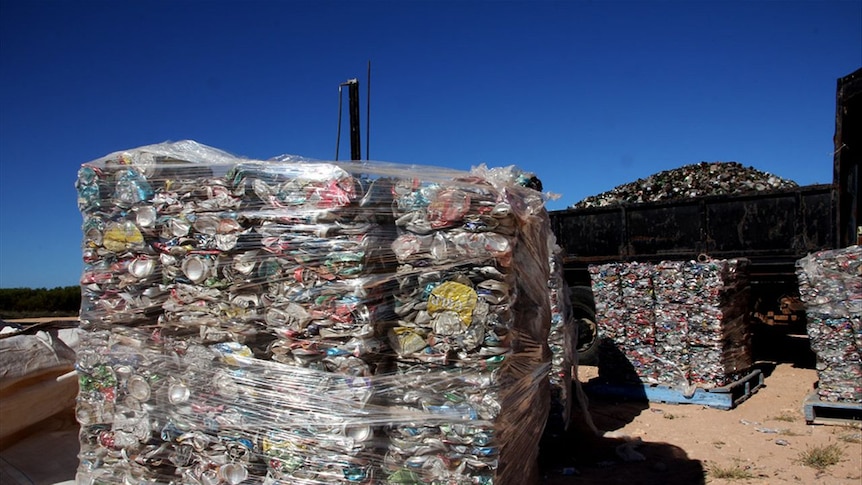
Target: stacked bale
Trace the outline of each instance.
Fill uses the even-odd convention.
[[[428,412],[433,419],[423,423],[407,423],[391,428],[387,466],[396,469],[400,476],[423,483],[513,483],[537,473],[533,466],[517,470],[498,466],[516,459],[534,463],[537,455],[526,433],[541,431],[548,409],[547,379],[536,381],[534,362],[548,362],[547,342],[549,321],[547,219],[520,213],[518,193],[529,190],[498,180],[495,185],[470,178],[441,184],[406,178],[396,185],[395,213],[399,234],[392,246],[400,265],[397,273],[398,289],[394,292],[397,323],[389,330],[390,342],[396,353],[396,374],[403,376],[403,385],[389,399],[403,408]],[[465,422],[465,426],[450,426],[448,416]],[[500,178],[500,174],[490,173],[488,179]]]
[[[519,483],[514,470],[533,469],[537,438],[547,417],[548,327],[547,217],[536,193],[490,171],[469,173],[381,164],[339,164],[286,158],[265,162],[240,159],[191,141],[119,152],[82,166],[78,179],[79,205],[85,220],[82,326],[87,331],[78,360],[81,382],[77,413],[82,426],[79,477],[82,482],[267,483],[429,483],[446,480],[462,483]]]
[[[731,260],[685,261],[666,261],[658,263],[616,263],[589,266],[597,308],[598,322],[603,339],[600,345],[600,374],[606,379],[617,382],[664,384],[689,388],[694,387],[709,388],[723,386],[739,378],[752,364],[750,328],[746,310],[748,302],[747,260]]]
[[[806,304],[807,330],[812,350],[816,353],[818,378],[817,393],[823,401],[862,403],[862,246],[852,246],[842,249],[822,251],[811,254],[797,262],[797,273],[801,300]]]

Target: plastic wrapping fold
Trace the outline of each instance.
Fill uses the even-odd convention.
[[[819,382],[817,390],[821,400],[862,403],[862,246],[852,246],[842,249],[817,252],[799,260],[796,268],[801,300],[806,304],[807,330],[812,350],[816,353]]]
[[[695,388],[721,387],[741,377],[752,365],[751,337],[747,311],[749,295],[746,259],[696,261],[665,261],[657,263],[616,263],[589,266],[596,303],[598,322],[603,339],[600,343],[600,375],[609,381],[669,385],[691,391]]]
[[[475,168],[472,172],[381,163],[323,162],[291,157],[260,161],[241,159],[189,141],[119,152],[81,166],[77,184],[84,225],[81,326],[88,331],[77,360],[81,384],[77,412],[82,426],[79,483],[229,483],[342,484],[523,483],[537,479],[537,445],[549,411],[549,225],[541,194],[522,186],[518,169]]]
[[[548,290],[550,299],[551,319],[550,331],[548,341],[552,356],[550,377],[551,391],[551,408],[546,433],[557,434],[569,428],[574,398],[572,388],[573,376],[577,375],[577,365],[576,352],[578,336],[572,313],[570,292],[563,273],[562,249],[554,243],[549,261],[550,267],[550,275]]]
[[[5,336],[0,339],[0,394],[8,391],[23,381],[30,379],[69,372],[75,363],[75,352],[58,337],[57,330],[51,331],[40,331],[32,335],[26,335]]]

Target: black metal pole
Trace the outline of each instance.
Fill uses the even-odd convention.
[[[351,154],[351,160],[362,160],[361,149],[360,122],[359,89],[359,84],[357,79],[352,79],[348,81],[349,87],[349,106],[350,128]]]

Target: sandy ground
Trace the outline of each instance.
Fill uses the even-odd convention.
[[[737,484],[755,485],[793,484],[862,485],[862,430],[859,426],[807,425],[802,410],[804,400],[818,380],[811,356],[805,353],[805,341],[786,348],[791,355],[771,360],[760,360],[757,366],[765,374],[764,387],[734,409],[722,410],[700,406],[608,400],[594,396],[590,398],[589,410],[595,424],[606,436],[594,436],[581,421],[577,421],[569,432],[542,446],[543,485],[606,484],[644,485]],[[73,479],[77,460],[77,426],[70,413],[44,422],[27,439],[0,451],[0,484],[51,484]],[[802,463],[801,456],[806,450],[836,444],[844,455],[839,463],[818,471]],[[585,383],[597,375],[596,367],[581,367],[578,378]],[[719,478],[720,471],[731,472],[739,478]]]

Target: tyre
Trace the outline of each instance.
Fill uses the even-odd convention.
[[[577,350],[579,365],[598,365],[599,330],[596,321],[596,314],[594,298],[590,287],[582,286],[574,286],[569,288],[573,319],[577,327],[578,333]]]

